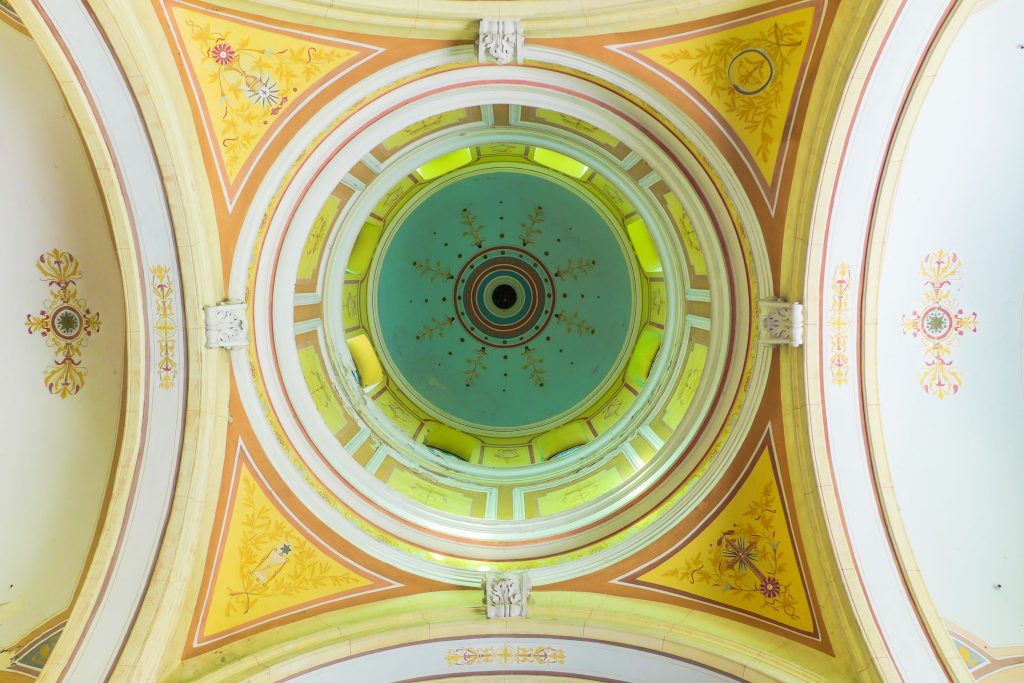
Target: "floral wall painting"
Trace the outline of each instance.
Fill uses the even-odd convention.
[[[153,295],[156,318],[154,325],[157,341],[157,350],[156,367],[159,379],[159,386],[163,389],[172,389],[176,383],[178,370],[176,341],[177,325],[175,321],[175,308],[174,304],[175,286],[168,266],[158,265],[149,269],[151,291]]]
[[[25,324],[28,334],[38,334],[54,352],[54,362],[45,370],[43,383],[50,393],[64,399],[77,395],[85,385],[87,370],[83,363],[82,353],[92,335],[100,331],[100,314],[91,310],[84,298],[79,296],[78,285],[83,276],[78,260],[71,254],[56,248],[39,256],[35,266],[49,287],[50,298],[44,301],[37,315],[27,314]]]
[[[231,205],[243,178],[282,123],[329,83],[382,51],[378,48],[330,36],[272,26],[254,18],[201,4],[168,0],[165,4],[165,16],[178,50],[180,66],[193,99],[194,109],[204,128],[217,170]]]
[[[730,613],[818,640],[821,636],[815,604],[804,566],[780,468],[770,441],[766,438],[717,509],[700,525],[667,551],[616,582],[700,602]]]
[[[692,99],[714,119],[744,157],[765,192],[775,187],[789,140],[793,115],[807,76],[809,60],[820,29],[823,9],[817,2],[796,2],[771,11],[754,10],[745,17],[727,21],[717,25],[635,43],[607,46],[635,61],[667,81]]]
[[[219,517],[213,549],[214,562],[201,593],[194,645],[201,646],[221,641],[246,632],[251,628],[306,611],[318,605],[337,602],[368,593],[389,589],[397,585],[339,554],[294,516],[274,494],[240,440],[232,468],[225,509]]]
[[[852,282],[852,276],[849,264],[842,263],[835,267],[831,284],[831,299],[828,320],[829,370],[831,383],[835,385],[844,385],[848,383],[849,373],[848,341],[850,324],[849,293]]]
[[[926,394],[941,399],[957,394],[963,386],[962,370],[954,364],[953,351],[967,333],[976,333],[978,326],[977,312],[969,312],[961,306],[953,295],[953,283],[963,278],[962,263],[956,252],[947,252],[940,249],[925,256],[919,265],[919,273],[923,280],[923,291],[920,306],[903,315],[901,322],[902,333],[919,341],[924,355],[924,366],[919,375],[920,386]]]

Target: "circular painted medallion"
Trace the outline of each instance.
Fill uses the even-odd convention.
[[[506,245],[493,247],[479,252],[464,265],[456,279],[454,292],[457,317],[462,328],[476,340],[495,348],[513,348],[529,342],[546,329],[554,311],[555,293],[553,278],[541,260],[526,250]]]
[[[953,316],[948,310],[941,306],[933,306],[924,312],[921,318],[921,328],[924,335],[928,338],[937,341],[944,339],[950,333],[953,328]]]
[[[374,315],[374,343],[386,373],[401,391],[436,419],[470,431],[507,433],[546,428],[566,419],[601,397],[623,370],[638,330],[638,267],[624,230],[603,212],[595,200],[556,174],[486,170],[444,181],[386,228],[368,298]]]
[[[73,341],[79,337],[82,331],[82,317],[80,312],[73,306],[67,304],[60,306],[51,313],[51,318],[52,322],[51,327],[53,334],[62,340],[68,342]]]

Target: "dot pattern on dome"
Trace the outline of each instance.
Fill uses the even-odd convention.
[[[477,430],[529,430],[564,419],[598,397],[622,368],[638,322],[635,260],[623,229],[567,184],[535,173],[494,170],[468,174],[441,185],[387,228],[374,286],[378,337],[375,342],[388,375],[434,419]]]

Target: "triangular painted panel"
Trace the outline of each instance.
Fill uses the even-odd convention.
[[[724,499],[693,531],[663,554],[614,582],[690,599],[719,608],[723,612],[743,615],[747,621],[766,623],[819,640],[818,609],[813,601],[792,521],[793,514],[789,506],[770,439],[766,439]]]
[[[774,205],[775,188],[787,150],[797,102],[804,85],[824,9],[822,0],[805,0],[771,10],[754,10],[750,15],[705,28],[639,42],[607,47],[632,59],[666,80],[696,102],[730,138],[761,185],[770,204]]]
[[[276,26],[257,19],[196,3],[163,0],[165,17],[178,51],[179,62],[187,79],[186,89],[193,96],[229,207],[263,150],[276,135],[278,130],[306,101],[340,76],[380,53],[384,49],[312,32]]]
[[[201,592],[200,612],[193,644],[197,647],[228,638],[311,608],[398,586],[393,582],[355,563],[331,548],[288,510],[271,490],[240,440],[225,496],[227,500],[215,525],[216,543],[213,548],[213,567]]]

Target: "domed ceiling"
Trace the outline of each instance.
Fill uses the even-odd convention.
[[[497,434],[529,433],[584,409],[605,387],[610,374],[623,365],[634,329],[638,276],[625,231],[600,214],[595,203],[554,177],[498,166],[445,179],[423,197],[383,235],[367,295],[372,303],[374,336],[390,375],[435,420],[457,424],[474,432]]]
[[[943,626],[916,576],[895,507],[873,486],[884,467],[861,367],[864,320],[874,309],[852,298],[860,272],[896,292],[894,263],[834,257],[845,242],[871,242],[851,227],[829,231],[829,219],[873,226],[875,201],[850,200],[847,188],[872,185],[870,154],[890,161],[888,146],[863,137],[868,123],[895,122],[923,52],[955,14],[927,0],[775,0],[757,3],[606,2],[582,12],[578,2],[516,3],[524,22],[475,16],[493,3],[266,0],[93,0],[89,2],[12,2],[47,57],[87,142],[107,202],[126,298],[123,442],[97,553],[62,634],[20,627],[0,682],[35,663],[58,680],[304,680],[564,676],[590,680],[948,680],[1011,671],[1018,656]],[[960,321],[946,304],[921,309],[914,331],[941,342]],[[890,405],[903,363],[892,361],[877,386]],[[908,497],[908,523],[922,540],[930,529]],[[957,615],[977,616],[978,609],[941,597]],[[1004,617],[984,634],[1016,632]],[[893,476],[906,492],[907,467],[897,462]],[[922,569],[936,574],[935,553],[922,553]]]

